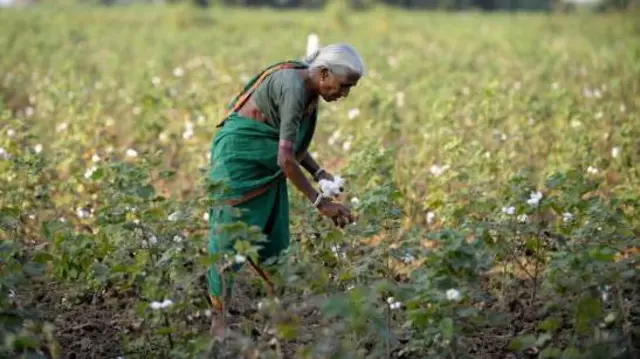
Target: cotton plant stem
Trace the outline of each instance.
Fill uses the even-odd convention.
[[[274,286],[268,275],[250,258],[248,258],[249,263],[259,276],[266,282],[267,292],[268,296],[272,297],[276,295],[275,294]]]

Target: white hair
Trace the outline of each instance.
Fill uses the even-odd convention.
[[[365,66],[363,60],[355,48],[348,44],[342,43],[326,45],[318,49],[304,58],[304,62],[309,65],[309,69],[312,71],[323,68],[327,68],[334,73],[345,76],[349,74],[356,74],[363,76],[365,72]]]

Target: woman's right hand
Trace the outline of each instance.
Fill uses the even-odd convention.
[[[325,216],[332,218],[333,222],[339,227],[343,227],[347,224],[353,222],[353,218],[349,209],[345,206],[339,203],[329,202],[323,202],[318,208],[321,213]]]

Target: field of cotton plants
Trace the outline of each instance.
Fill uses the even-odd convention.
[[[0,10],[0,336],[0,356],[39,358],[552,358],[637,358],[640,352],[640,277],[639,273],[640,201],[640,28],[633,15],[570,15],[401,12],[387,9],[347,14],[334,7],[321,12],[213,9],[205,12],[185,7],[70,7],[56,10],[43,7]],[[308,34],[317,33],[322,44],[347,40],[361,51],[369,71],[349,98],[335,104],[321,104],[319,124],[312,149],[323,166],[347,179],[344,199],[358,216],[357,223],[341,230],[321,216],[290,185],[292,248],[276,276],[277,298],[266,298],[261,280],[247,267],[241,272],[227,319],[234,334],[223,343],[213,341],[209,331],[211,313],[202,278],[209,264],[223,261],[207,256],[208,209],[219,204],[207,201],[207,174],[211,141],[229,101],[252,75],[270,63],[303,56]],[[252,256],[260,238],[252,229],[241,224],[228,228],[237,237],[239,254]]]

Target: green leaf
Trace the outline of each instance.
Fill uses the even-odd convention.
[[[175,331],[175,329],[171,327],[161,327],[156,330],[156,334],[160,335],[164,335],[173,334]]]
[[[447,318],[444,318],[440,321],[439,328],[442,334],[444,339],[449,341],[453,339],[454,330],[454,326],[453,319],[449,317],[445,317]]]
[[[46,263],[54,260],[54,257],[50,253],[42,251],[38,251],[34,256],[32,260],[37,263],[41,264],[45,264]]]
[[[43,222],[42,227],[42,233],[45,238],[51,242],[54,238],[56,232],[65,227],[65,224],[57,220],[53,220],[51,221],[47,221]]]
[[[105,265],[101,263],[93,263],[92,268],[93,274],[95,278],[101,281],[105,281],[106,280],[109,273],[109,268]]]
[[[525,349],[529,348],[535,345],[537,338],[533,335],[525,335],[516,338],[512,340],[510,344],[509,349],[513,351],[521,351]]]
[[[596,297],[588,296],[590,297],[585,297],[577,303],[575,311],[575,316],[576,326],[578,331],[583,334],[589,333],[593,326],[592,324],[599,319],[602,313],[602,309],[600,301]]]
[[[152,199],[155,194],[155,188],[151,185],[144,185],[146,186],[139,187],[136,192],[138,196],[144,199]]]
[[[334,296],[325,302],[323,309],[324,314],[329,318],[334,317],[344,317],[348,316],[349,312],[349,305],[347,301],[344,297],[340,296]]]
[[[36,277],[44,274],[46,268],[44,264],[35,262],[27,262],[23,267],[24,272],[28,274],[27,275]]]
[[[569,347],[564,350],[561,356],[562,359],[580,359],[582,358],[581,354],[578,349],[577,349],[573,347]]]
[[[100,180],[104,178],[105,172],[103,168],[98,168],[91,174],[90,179],[95,180]]]
[[[286,340],[292,340],[296,338],[298,334],[299,327],[300,326],[295,323],[280,323],[276,325],[276,328],[277,332],[280,337]]]
[[[551,359],[558,358],[558,359],[562,357],[562,352],[559,348],[550,347],[545,349],[541,352],[541,359]]]
[[[539,348],[542,347],[546,346],[546,345],[552,338],[551,334],[547,333],[541,333],[543,334],[539,335],[534,346]]]
[[[558,318],[547,318],[538,325],[538,329],[541,330],[545,331],[552,332],[560,328],[561,322]]]

